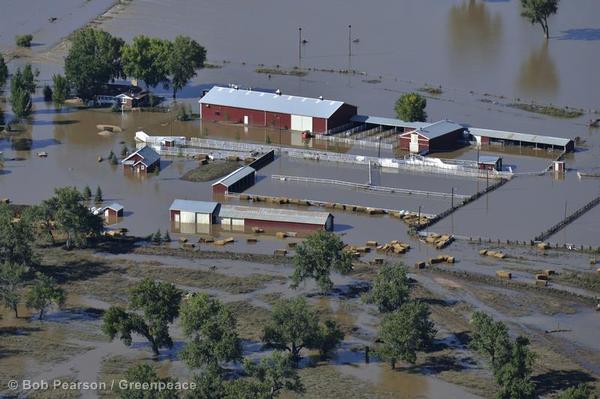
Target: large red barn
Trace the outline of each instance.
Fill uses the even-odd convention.
[[[223,121],[247,125],[264,126],[289,130],[304,131],[320,134],[326,134],[329,130],[348,123],[353,116],[357,114],[357,107],[340,101],[288,95],[284,94],[215,86],[199,100],[200,106],[200,114],[203,121],[210,121],[214,122]]]

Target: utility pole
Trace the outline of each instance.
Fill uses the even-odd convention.
[[[350,25],[348,25],[349,32],[348,33],[348,52],[350,58],[352,54],[351,51],[351,32],[352,26]]]
[[[567,217],[567,202],[565,199],[564,214],[564,219],[568,218]]]
[[[381,148],[381,142],[382,138],[383,137],[379,136],[378,141],[378,158],[382,157],[380,156]]]
[[[299,34],[298,48],[299,64],[299,68],[301,65],[301,60],[302,54],[301,50],[302,46],[302,28],[300,27],[298,28]]]
[[[454,208],[454,187],[452,187],[451,194],[451,208]]]
[[[372,173],[371,168],[371,164],[370,160],[368,164],[369,180],[369,185],[372,185]]]

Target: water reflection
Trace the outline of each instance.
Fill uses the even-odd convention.
[[[459,5],[455,5],[450,8],[448,16],[448,24],[452,49],[452,53],[458,56],[464,65],[466,56],[478,62],[485,61],[489,62],[497,55],[496,46],[501,36],[502,28],[502,21],[500,15],[494,14],[490,14],[485,3],[478,0],[466,0]]]
[[[557,92],[559,85],[559,76],[554,62],[550,54],[548,42],[544,42],[540,48],[533,50],[521,66],[519,73],[517,84],[519,90],[525,94],[530,95],[553,95]]]

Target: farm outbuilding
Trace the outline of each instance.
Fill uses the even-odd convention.
[[[145,145],[122,160],[122,164],[136,173],[144,174],[153,172],[159,169],[160,165],[160,155],[153,149],[149,146]]]
[[[307,131],[319,134],[326,134],[329,130],[348,123],[357,112],[357,107],[340,101],[305,97],[282,94],[278,91],[276,93],[215,86],[199,100],[200,106],[200,113],[202,120],[216,122],[223,121],[247,125],[262,126],[299,131]]]
[[[240,229],[256,227],[267,229],[277,229],[290,231],[301,230],[322,230],[333,231],[334,225],[334,217],[330,213],[324,212],[300,211],[292,209],[252,207],[244,206],[222,205],[219,214],[219,222],[223,228]]]
[[[212,184],[212,188],[213,194],[225,195],[231,192],[235,193],[239,193],[254,185],[255,181],[255,176],[256,170],[249,166],[243,166],[216,182]]]
[[[465,128],[461,125],[447,120],[443,120],[408,131],[399,135],[399,146],[401,150],[409,151],[412,153],[425,153],[430,152],[443,151],[455,148],[463,141]]]
[[[114,219],[119,217],[123,217],[124,207],[121,205],[117,203],[113,203],[105,207],[103,213],[105,218],[110,219]]]
[[[218,202],[193,201],[189,200],[175,199],[172,203],[169,209],[170,217],[171,222],[189,224],[200,224],[204,225],[213,224],[216,222],[216,213],[219,207]]]
[[[482,155],[479,156],[478,165],[479,169],[484,170],[502,171],[502,158],[497,156],[486,156]]]
[[[498,144],[507,145],[513,145],[543,149],[556,149],[568,152],[574,151],[574,143],[573,139],[522,133],[478,128],[469,128],[469,133],[471,134],[478,145]]]

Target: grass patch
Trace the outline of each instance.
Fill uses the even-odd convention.
[[[181,178],[182,180],[194,182],[205,182],[219,178],[231,173],[240,167],[238,163],[230,161],[218,162],[211,162],[205,165],[201,165],[185,173]]]
[[[306,71],[300,69],[284,70],[286,69],[276,68],[260,67],[255,69],[256,74],[257,73],[275,75],[295,76],[302,77],[308,74]]]
[[[259,341],[261,338],[263,330],[263,326],[269,321],[271,312],[266,309],[252,305],[247,302],[239,301],[239,302],[226,303],[226,307],[231,310],[237,321],[237,325],[240,338],[245,339]]]
[[[568,272],[564,272],[552,277],[551,280],[555,281],[580,288],[584,288],[597,293],[600,293],[600,274],[596,273],[584,273]]]
[[[273,281],[284,281],[285,277],[260,274],[253,274],[247,277],[229,276],[209,271],[141,264],[135,264],[127,268],[128,275],[138,278],[148,278],[165,281],[180,285],[203,289],[211,288],[223,291],[232,294],[240,294],[249,293],[264,288],[266,283]]]
[[[572,118],[577,118],[583,115],[585,113],[583,111],[578,109],[566,107],[557,107],[550,105],[524,104],[520,103],[512,103],[507,106],[529,112],[552,116],[554,117],[571,119]]]

